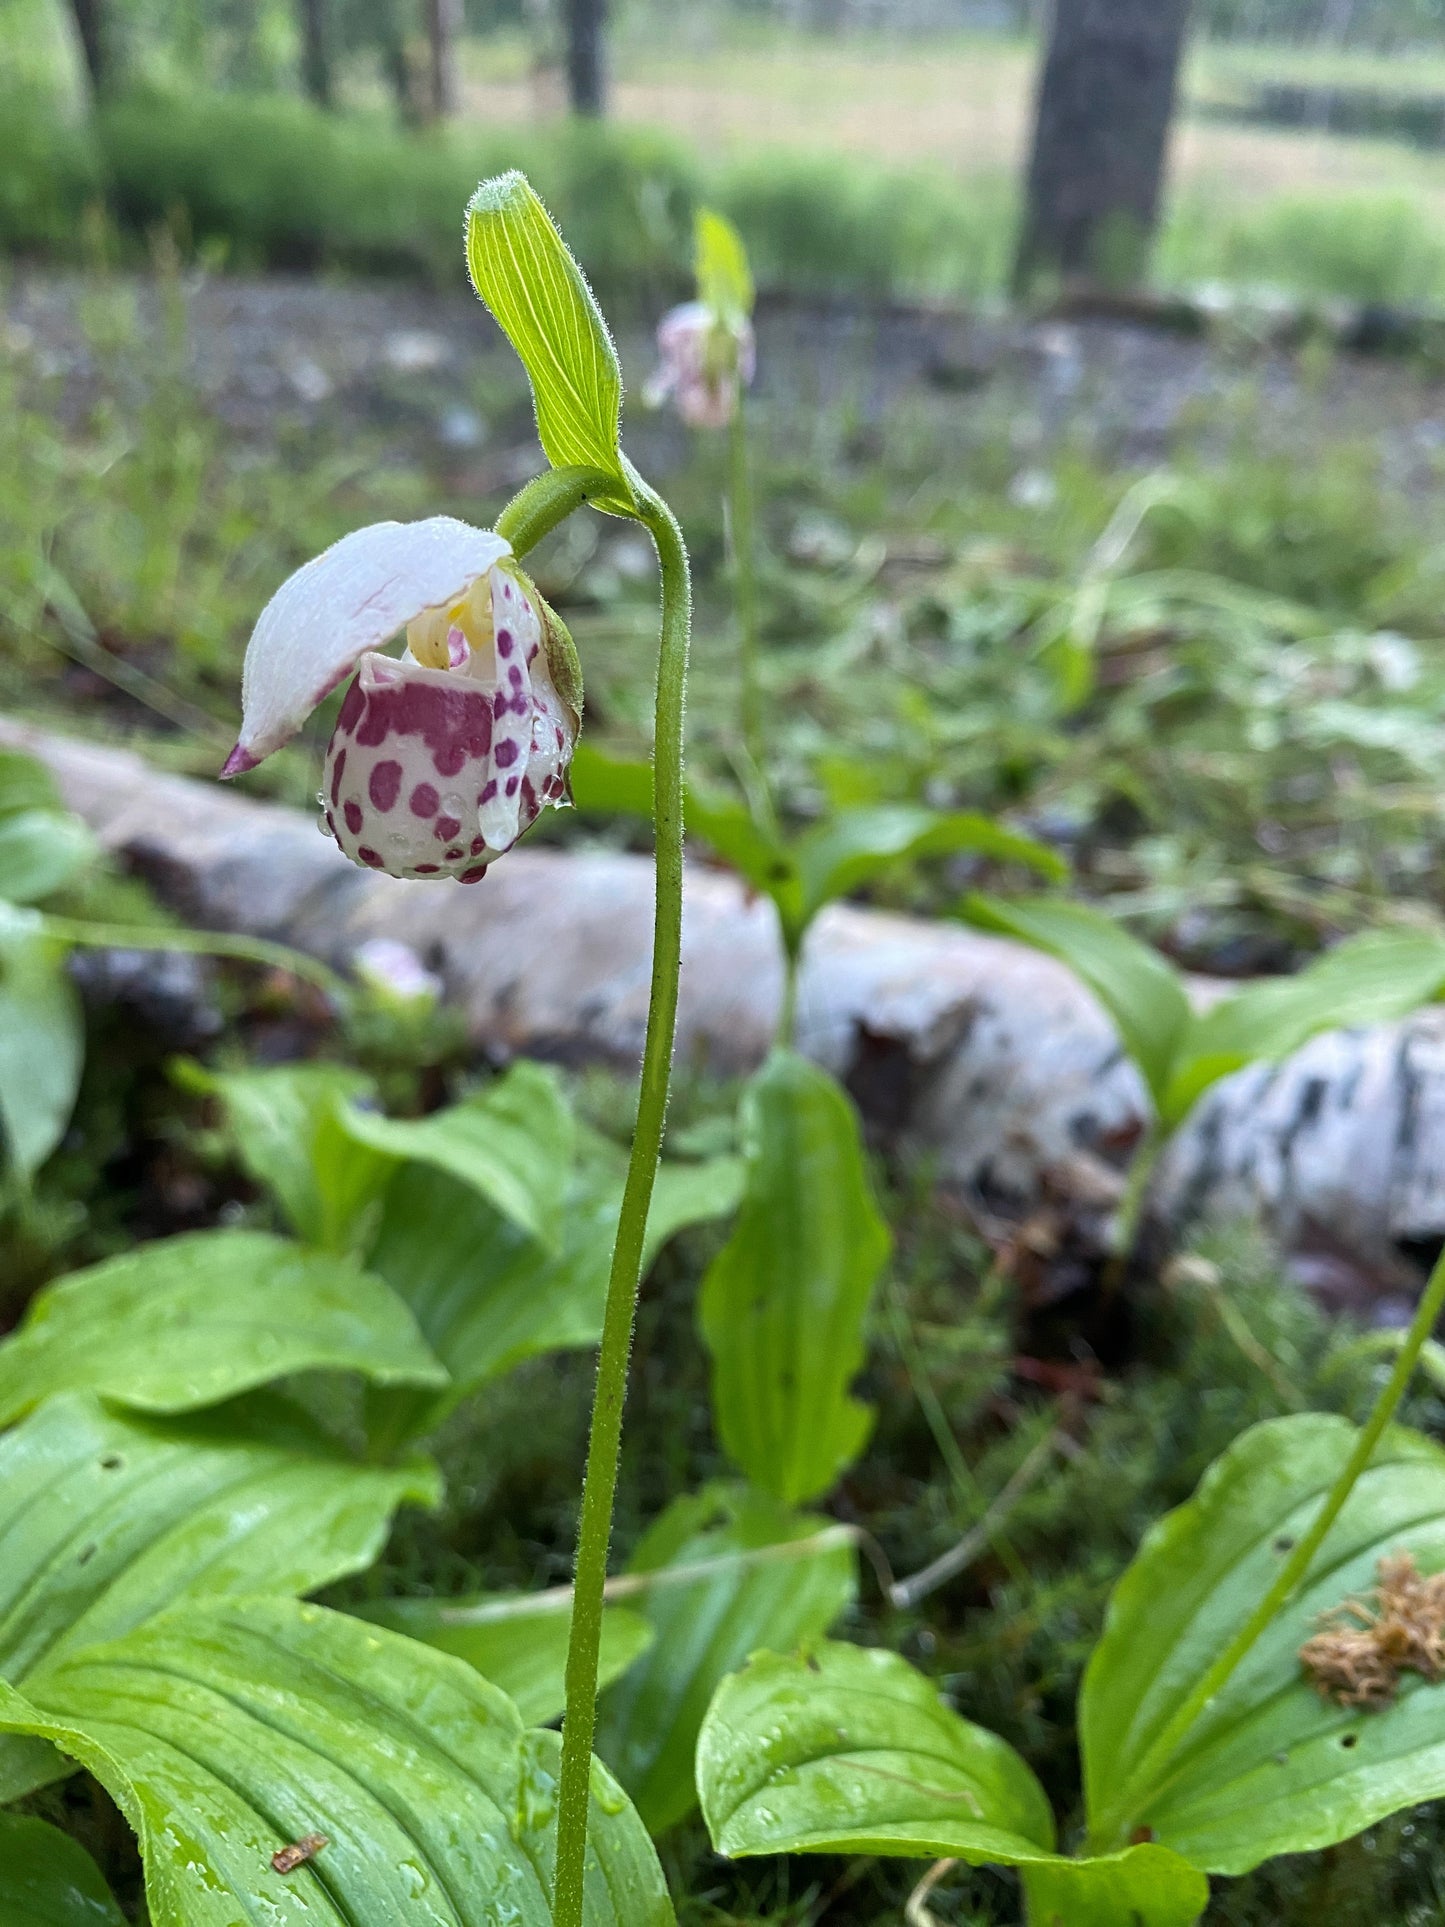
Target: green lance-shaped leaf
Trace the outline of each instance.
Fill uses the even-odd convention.
[[[9,1422],[56,1392],[89,1389],[143,1411],[176,1412],[210,1405],[291,1372],[321,1368],[356,1371],[376,1383],[441,1387],[448,1376],[423,1341],[409,1310],[388,1286],[346,1259],[310,1252],[266,1233],[237,1230],[189,1234],[149,1244],[63,1279],[39,1293],[18,1333],[0,1344],[0,1423]]]
[[[503,329],[526,369],[533,390],[539,438],[548,461],[556,469],[574,467],[596,471],[612,485],[591,496],[596,506],[629,516],[637,507],[620,450],[621,375],[615,349],[598,305],[579,267],[540,199],[520,172],[512,171],[480,184],[468,208],[466,235],[467,260],[473,285]]]
[[[64,809],[50,773],[34,759],[16,752],[0,751],[0,898],[13,903],[30,903],[41,899],[69,881],[96,853],[95,839],[82,821]]]
[[[1424,1574],[1445,1570],[1445,1452],[1403,1428],[1388,1433],[1317,1554],[1304,1583],[1185,1734],[1161,1756],[1157,1744],[1202,1677],[1247,1620],[1325,1498],[1355,1444],[1356,1429],[1340,1417],[1300,1415],[1267,1422],[1246,1432],[1207,1472],[1195,1496],[1154,1526],[1112,1597],[1103,1636],[1089,1664],[1079,1709],[1090,1838],[1110,1847],[1140,1828],[1210,1872],[1243,1873],[1274,1854],[1317,1849],[1346,1838],[1398,1808],[1445,1794],[1445,1687],[1406,1673],[1394,1703],[1375,1711],[1338,1705],[1313,1690],[1296,1655],[1324,1612],[1370,1594],[1380,1558],[1405,1550]]]
[[[549,1067],[522,1060],[471,1099],[418,1120],[393,1119],[349,1105],[340,1114],[341,1127],[357,1142],[394,1161],[414,1160],[444,1171],[471,1187],[509,1220],[544,1243],[556,1246],[574,1144],[574,1120],[557,1076]]]
[[[220,1593],[307,1592],[368,1566],[381,1549],[392,1513],[404,1500],[433,1505],[439,1496],[437,1474],[425,1461],[393,1468],[356,1464],[286,1401],[265,1393],[183,1420],[149,1419],[115,1411],[89,1395],[56,1396],[0,1439],[0,1676],[23,1690],[29,1677],[90,1643],[118,1636],[184,1597]],[[0,1802],[16,1797],[68,1770],[47,1744],[7,1736],[0,1740]]]
[[[1102,1859],[1072,1861],[1054,1852],[1054,1824],[1043,1790],[1024,1761],[999,1737],[957,1715],[941,1701],[932,1684],[893,1653],[828,1642],[790,1658],[760,1651],[744,1670],[724,1680],[709,1709],[697,1746],[697,1781],[703,1813],[717,1851],[735,1857],[792,1851],[957,1859],[1020,1868],[1028,1895],[1030,1927],[1190,1927],[1208,1900],[1207,1880],[1173,1854],[1149,1844]]]
[[[271,1927],[385,1927],[423,1919],[435,1927],[549,1927],[559,1738],[525,1728],[511,1700],[459,1660],[366,1622],[291,1601],[256,1599],[189,1605],[48,1670],[27,1697],[0,1689],[0,1726],[49,1738],[88,1768],[115,1798],[140,1840],[154,1927],[233,1927],[239,1919],[265,1919]],[[635,1813],[604,1769],[593,1767],[585,1919],[591,1927],[669,1927],[674,1919],[659,1865]],[[313,1834],[327,1843],[287,1874],[274,1870],[271,1856]]]
[[[40,915],[0,901],[0,1131],[5,1162],[25,1179],[33,1175],[56,1148],[69,1122],[79,1085],[84,1049],[84,1036],[78,998],[64,970],[62,948],[45,936]]]
[[[735,226],[724,216],[709,208],[698,208],[694,221],[694,264],[698,298],[728,328],[737,333],[751,319],[755,298],[754,284],[744,244]]]
[[[1395,1021],[1439,995],[1445,984],[1445,940],[1428,933],[1405,931],[1368,932],[1343,942],[1296,975],[1254,984],[1191,1020],[1165,1095],[1163,1110],[1167,1124],[1181,1120],[1205,1089],[1222,1077],[1253,1061],[1281,1059],[1320,1031]]]
[[[713,1359],[713,1399],[719,1435],[729,1455],[757,1487],[792,1505],[821,1494],[860,1452],[871,1428],[873,1412],[848,1391],[864,1357],[864,1329],[872,1294],[889,1252],[889,1235],[872,1195],[854,1108],[835,1080],[791,1050],[775,1050],[744,1092],[741,1127],[748,1175],[736,1228],[702,1282],[700,1324]]]
[[[565,1706],[565,1665],[571,1622],[570,1588],[541,1594],[500,1594],[440,1599],[395,1599],[367,1602],[361,1615],[460,1658],[509,1695],[528,1725],[548,1724],[560,1716]],[[654,1639],[651,1624],[637,1612],[609,1605],[604,1611],[598,1676],[599,1690],[621,1676]]]
[[[820,1637],[852,1602],[856,1589],[856,1557],[850,1532],[823,1517],[797,1513],[741,1486],[715,1486],[674,1501],[641,1539],[627,1570],[642,1588],[627,1599],[653,1629],[653,1643],[600,1702],[597,1748],[631,1793],[650,1831],[657,1835],[686,1816],[695,1802],[692,1766],[696,1737],[717,1682],[767,1640],[789,1645]]]
[[[176,1074],[187,1087],[215,1096],[223,1106],[227,1130],[249,1175],[272,1192],[299,1238],[324,1249],[343,1249],[354,1233],[357,1217],[387,1181],[396,1161],[366,1144],[346,1129],[344,1121],[353,1102],[370,1097],[374,1088],[365,1074],[343,1065],[315,1063],[215,1072],[187,1063]]]
[[[434,1424],[463,1397],[530,1357],[598,1342],[625,1173],[625,1153],[594,1132],[578,1127],[578,1154],[559,1211],[560,1245],[546,1245],[504,1216],[482,1195],[442,1170],[407,1165],[391,1185],[367,1266],[390,1284],[410,1308],[425,1338],[452,1376],[443,1393],[416,1397],[401,1430]],[[730,1213],[741,1193],[742,1169],[739,1159],[720,1157],[694,1164],[666,1161],[659,1168],[651,1205],[644,1265],[682,1228]]]
[[[1109,1013],[1161,1112],[1193,1019],[1181,976],[1155,951],[1131,936],[1109,916],[1083,905],[1049,898],[1015,903],[972,894],[963,904],[963,916],[980,928],[1019,939],[1058,958],[1077,974]]]
[[[124,1919],[97,1866],[81,1845],[67,1834],[40,1819],[0,1814],[0,1927],[125,1927]]]
[[[940,812],[921,806],[898,804],[840,810],[808,830],[797,842],[795,853],[801,880],[797,915],[803,928],[826,903],[847,895],[897,863],[968,852],[1026,865],[1054,882],[1067,876],[1067,863],[1048,847],[975,812]]]

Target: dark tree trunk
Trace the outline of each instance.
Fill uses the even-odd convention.
[[[302,80],[307,95],[318,105],[331,107],[333,99],[333,88],[328,0],[299,0],[300,18],[303,44],[302,53]]]
[[[567,68],[570,104],[575,114],[593,117],[602,116],[606,107],[605,48],[606,0],[565,0],[565,17],[567,36]]]
[[[105,94],[112,79],[107,15],[105,0],[71,0],[74,21],[93,96],[98,99]]]
[[[1158,215],[1167,144],[1191,0],[1055,0],[1052,27],[1039,85],[1024,225],[1015,270],[1015,292],[1026,293],[1044,280],[1065,279],[1128,287],[1142,276]]]
[[[426,0],[426,19],[428,42],[428,108],[431,119],[447,118],[456,111],[458,100],[456,53],[462,22],[461,0]]]

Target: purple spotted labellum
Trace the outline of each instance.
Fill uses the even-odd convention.
[[[290,577],[263,611],[249,644],[243,674],[243,726],[223,776],[248,770],[294,735],[313,708],[354,670],[327,750],[321,795],[325,825],[352,862],[400,877],[477,881],[546,807],[569,801],[567,774],[580,722],[580,673],[565,630],[515,564],[503,537],[439,516],[414,524],[387,523],[356,531]],[[383,655],[378,647],[404,627],[408,646],[401,656]]]
[[[673,308],[663,318],[655,331],[660,363],[644,388],[644,399],[653,407],[671,399],[683,421],[695,428],[722,428],[729,424],[737,408],[741,388],[751,383],[755,370],[755,346],[752,328],[746,320],[732,327],[702,301],[691,301]]]

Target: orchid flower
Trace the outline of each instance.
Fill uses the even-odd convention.
[[[695,428],[727,427],[736,410],[741,388],[752,382],[755,369],[755,344],[751,323],[741,316],[731,324],[710,305],[698,299],[674,307],[662,319],[655,334],[661,363],[646,385],[643,398],[653,407],[671,399],[684,422]]]
[[[326,754],[321,802],[326,828],[353,863],[405,878],[449,877],[475,883],[547,806],[570,802],[567,773],[580,724],[580,673],[567,631],[518,568],[505,538],[446,516],[373,525],[347,535],[288,578],[262,611],[247,648],[242,681],[243,719],[240,738],[221,772],[226,778],[252,769],[295,735],[311,712],[353,672]],[[404,629],[407,647],[399,657],[381,653],[381,647]]]

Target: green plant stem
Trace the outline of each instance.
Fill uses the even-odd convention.
[[[656,545],[661,572],[662,621],[656,693],[654,762],[656,901],[651,991],[636,1124],[607,1291],[583,1493],[567,1664],[553,1913],[555,1927],[582,1927],[590,1771],[606,1573],[619,1461],[622,1417],[645,1230],[664,1129],[678,997],[683,879],[683,757],[684,707],[691,601],[687,556],[676,522],[661,499],[639,484],[640,514]]]
[[[783,940],[783,966],[784,970],[783,989],[774,1044],[780,1048],[792,1048],[796,1029],[798,988],[801,961],[798,947],[787,940],[786,933]]]
[[[45,913],[42,923],[46,934],[77,947],[187,953],[228,958],[284,970],[313,984],[334,1000],[345,1003],[351,995],[351,987],[341,975],[320,960],[269,940],[228,933],[174,929],[162,931],[119,924],[94,923]]]
[[[553,470],[549,468],[526,484],[507,504],[496,519],[496,532],[509,542],[519,559],[595,493],[616,492],[616,480],[583,466]]]
[[[762,699],[759,678],[759,650],[753,513],[750,468],[744,403],[740,394],[729,428],[727,500],[727,519],[732,558],[734,600],[739,636],[740,722],[742,739],[746,754],[759,769],[763,768]]]
[[[1153,1798],[1162,1788],[1151,1785],[1156,1774],[1165,1767],[1201,1715],[1207,1711],[1270,1624],[1294,1594],[1368,1464],[1403,1397],[1423,1349],[1445,1305],[1445,1256],[1443,1252],[1429,1279],[1390,1376],[1360,1432],[1356,1444],[1308,1531],[1302,1536],[1252,1614],[1159,1733],[1128,1780],[1113,1810],[1091,1830],[1091,1851],[1107,1851],[1120,1844],[1147,1807],[1132,1812],[1131,1801],[1141,1787]]]

